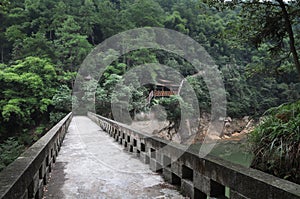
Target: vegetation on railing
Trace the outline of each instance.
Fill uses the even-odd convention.
[[[272,174],[282,178],[287,179],[300,184],[300,172],[299,168],[300,164],[300,101],[293,103],[285,104],[275,108],[269,109],[266,113],[266,115],[262,122],[250,135],[250,141],[253,143],[254,159],[251,166],[258,169]]]

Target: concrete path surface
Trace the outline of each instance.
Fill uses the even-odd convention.
[[[165,183],[161,176],[153,172],[149,169],[149,165],[144,164],[127,152],[107,134],[87,117],[79,116],[75,116],[71,123],[51,174],[50,180],[45,189],[44,198],[70,199],[77,198],[84,199],[88,198],[97,199],[107,198],[112,199],[116,199],[120,198],[129,199],[155,198],[156,199],[171,198],[177,199],[184,198],[172,185]]]

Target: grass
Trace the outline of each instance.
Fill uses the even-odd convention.
[[[252,162],[251,167],[255,168],[287,180],[300,184],[300,109],[300,100],[296,102],[282,105],[278,107],[270,109],[266,112],[262,123],[250,134],[249,139],[252,147],[251,148],[254,154],[254,158]]]

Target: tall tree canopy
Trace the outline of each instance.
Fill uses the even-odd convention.
[[[278,62],[282,62],[282,60],[292,58],[294,65],[297,70],[300,78],[300,64],[298,48],[299,33],[300,1],[293,1],[275,0],[271,1],[267,0],[260,1],[256,0],[236,0],[234,1],[211,1],[220,8],[228,8],[228,7],[241,9],[239,12],[242,22],[239,33],[241,38],[253,44],[257,47],[267,43],[269,51],[273,54],[275,58]]]

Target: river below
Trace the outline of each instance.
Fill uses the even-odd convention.
[[[210,155],[216,156],[228,161],[234,163],[242,165],[246,167],[250,167],[251,162],[253,158],[253,154],[250,153],[245,139],[237,141],[228,140],[230,141],[218,141],[218,142],[215,146],[210,153]],[[200,143],[198,144],[194,144],[191,148],[192,151],[198,151],[202,144]]]

